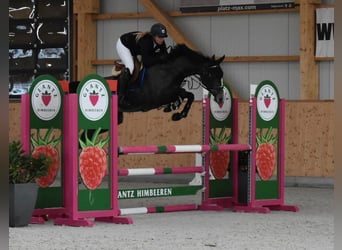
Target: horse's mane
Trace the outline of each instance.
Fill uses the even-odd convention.
[[[172,48],[170,52],[168,57],[170,61],[171,60],[177,58],[180,56],[184,56],[194,61],[201,62],[205,62],[212,59],[209,57],[204,55],[200,52],[195,51],[191,49],[184,44],[178,44],[173,47]]]

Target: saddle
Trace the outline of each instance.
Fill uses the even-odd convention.
[[[135,83],[136,82],[143,67],[141,60],[138,59],[140,58],[135,57],[133,58],[134,64],[134,68],[131,80],[131,83]],[[112,69],[112,75],[117,77],[118,76],[124,71],[126,67],[125,66],[121,61],[122,60],[114,60],[114,65]]]
[[[139,55],[138,58],[136,57],[133,58],[134,64],[134,68],[131,80],[128,88],[132,87],[132,85],[138,85],[136,84],[140,77],[140,81],[143,81],[144,75],[144,70],[145,70],[141,61],[141,57]],[[124,71],[126,67],[125,66],[121,61],[122,60],[114,60],[114,65],[112,69],[112,75],[118,78],[120,74]],[[170,102],[172,103],[162,106],[164,113],[165,112],[170,112],[179,108],[183,101],[182,97],[178,97],[178,99],[174,102]],[[124,97],[120,100],[120,104],[126,106],[130,106],[130,105]]]
[[[136,89],[138,85],[137,83],[139,78],[140,72],[144,72],[143,70],[142,63],[135,57],[133,58],[134,64],[134,68],[133,73],[129,81],[125,79],[121,83],[119,79],[119,90],[120,96],[119,103],[121,107],[123,106],[127,108],[131,106],[131,103],[125,97],[128,91],[131,90]],[[118,79],[121,78],[121,74],[125,71],[126,67],[121,61],[122,60],[114,60],[114,65],[112,69],[112,75],[118,78]],[[122,76],[126,77],[125,75]]]

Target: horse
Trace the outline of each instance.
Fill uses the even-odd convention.
[[[121,90],[123,84],[128,84],[121,81],[120,75],[104,76],[106,80],[114,79],[118,80],[118,95],[119,99],[118,110],[118,124],[123,123],[123,113],[128,112],[146,112],[150,110],[164,108],[164,112],[170,112],[175,109],[167,107],[171,105],[179,107],[180,103],[187,99],[182,111],[174,113],[171,117],[172,121],[178,121],[183,118],[186,118],[194,100],[194,95],[191,91],[186,91],[182,86],[184,79],[190,76],[196,76],[203,88],[207,90],[213,95],[214,99],[219,105],[224,102],[223,85],[223,72],[220,65],[225,56],[216,59],[214,54],[212,57],[206,56],[200,52],[191,49],[183,44],[176,44],[168,53],[166,62],[162,64],[156,64],[146,69],[142,68],[138,73],[137,79],[134,84],[130,83],[130,87],[126,91],[123,98],[121,98],[123,94]],[[86,132],[87,138],[91,138],[95,131],[91,129]],[[72,82],[71,90],[76,91],[78,82]],[[137,66],[133,72],[137,73]],[[85,133],[80,136],[84,139]],[[102,129],[101,133],[107,131]]]
[[[165,112],[173,111],[165,106],[181,102],[186,99],[186,103],[181,111],[177,112],[172,115],[172,120],[177,121],[183,118],[186,118],[194,100],[194,95],[191,91],[186,91],[182,86],[184,79],[190,76],[197,76],[202,87],[207,90],[213,95],[215,101],[219,104],[223,104],[223,72],[220,65],[225,56],[215,59],[215,54],[211,57],[205,55],[200,52],[191,49],[183,44],[176,44],[169,52],[165,63],[153,65],[147,69],[142,69],[135,83],[131,84],[124,97],[119,103],[119,124],[123,122],[123,112],[145,112],[154,109],[159,109],[164,107]],[[110,76],[104,79],[118,79],[119,83],[118,88],[119,101],[122,94],[120,91],[120,74],[118,77]]]

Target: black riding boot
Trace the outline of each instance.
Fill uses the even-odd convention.
[[[126,69],[120,74],[119,81],[119,90],[120,94],[126,95],[124,94],[126,94],[126,90],[129,83],[132,77],[128,68],[124,68]]]
[[[119,100],[120,103],[122,103],[126,94],[126,92],[130,83],[132,76],[128,68],[124,68],[126,69],[120,74],[119,81],[119,88],[118,90],[120,99]]]

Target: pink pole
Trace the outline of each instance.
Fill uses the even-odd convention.
[[[209,144],[210,132],[210,101],[208,97],[207,97],[202,100],[203,111],[204,113],[203,117],[204,121],[203,128],[203,143],[205,144]],[[209,169],[210,160],[208,154],[205,154],[204,159],[204,168],[205,174],[203,179],[203,183],[205,188],[202,201],[204,204],[209,203],[210,183],[210,179],[209,181],[210,176]]]
[[[71,203],[72,201],[72,197],[71,186],[72,180],[70,180],[70,172],[71,168],[70,164],[72,160],[71,154],[72,154],[70,147],[71,144],[70,141],[71,134],[68,122],[70,117],[72,116],[70,113],[70,109],[69,107],[71,106],[70,99],[70,95],[65,95],[63,99],[63,135],[62,157],[63,161],[63,169],[62,173],[63,177],[63,191],[64,207],[67,213],[71,213],[72,207]]]
[[[119,169],[118,171],[118,175],[121,176],[142,175],[154,175],[175,174],[179,174],[198,173],[202,173],[204,169],[200,166],[196,167],[196,166],[192,167],[190,165],[189,167],[185,166],[180,166],[182,167],[169,167],[171,168],[165,167],[159,167],[143,168],[135,169],[137,168],[127,169]]]
[[[78,98],[77,94],[69,94],[65,96],[65,106],[64,110],[65,114],[64,124],[65,131],[64,129],[65,137],[64,152],[63,152],[65,160],[64,163],[64,178],[65,182],[64,195],[64,199],[66,210],[72,218],[74,220],[78,219],[78,182],[77,178],[78,168]]]
[[[250,202],[252,206],[255,200],[255,195],[256,189],[255,191],[256,183],[256,99],[254,96],[251,100],[251,108],[250,113],[251,111],[250,132],[250,137],[251,139],[250,144],[252,149],[251,152],[250,156],[251,170],[251,176],[249,192],[250,192],[250,199],[247,201]]]
[[[111,202],[113,212],[114,210],[115,216],[119,214],[118,193],[118,156],[118,121],[118,98],[117,94],[113,94],[112,96],[111,103],[112,108],[111,109],[111,119],[112,117],[111,126],[111,148],[110,146],[111,154],[111,196],[112,202]]]
[[[195,204],[186,204],[182,205],[169,205],[162,207],[162,209],[158,210],[158,207],[152,207],[148,208],[148,213],[156,213],[161,211],[159,210],[162,210],[164,212],[171,212],[184,211],[195,210],[197,209],[197,205]]]
[[[140,146],[128,146],[120,147],[120,153],[125,154],[132,154],[151,153],[155,154],[172,153],[196,153],[212,151],[231,151],[250,150],[250,144],[218,144],[214,146],[207,144],[205,145],[172,145],[166,146],[162,145]]]
[[[233,121],[232,128],[232,144],[238,144],[239,131],[238,130],[238,99],[234,98],[233,97],[232,105],[233,109],[232,110]],[[232,177],[233,181],[232,185],[233,189],[233,202],[236,203],[238,202],[238,152],[234,151],[233,154],[233,162],[232,166],[233,170],[233,175]]]

